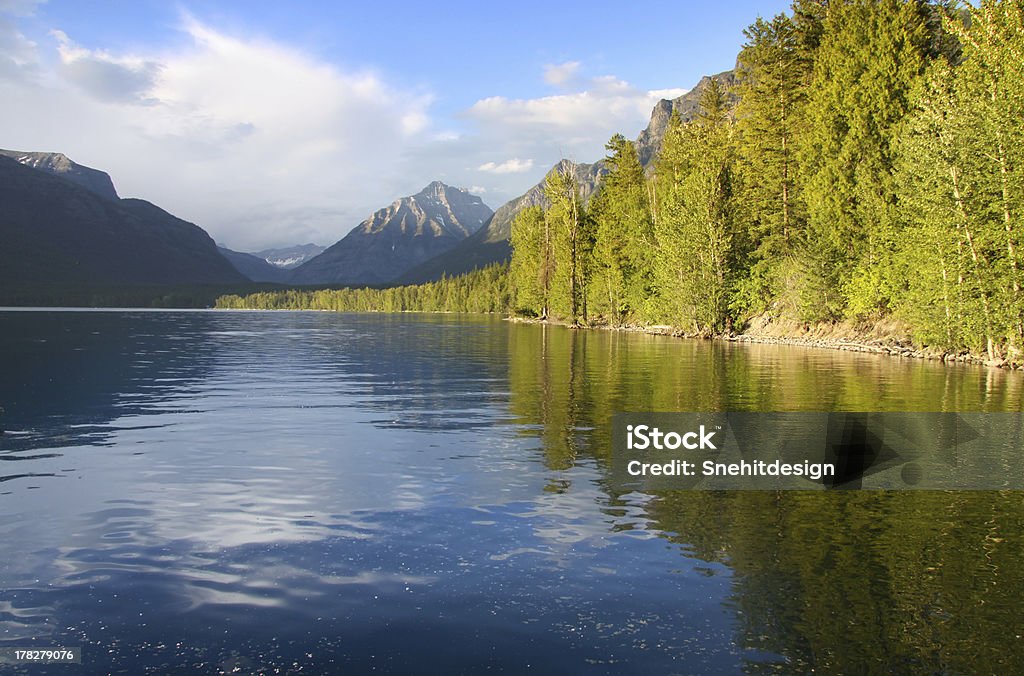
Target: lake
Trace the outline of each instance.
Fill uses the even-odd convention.
[[[1024,492],[839,491],[835,492],[678,491],[617,494],[608,478],[611,416],[620,411],[1021,411],[1021,373],[796,347],[689,341],[658,336],[513,324],[485,316],[181,311],[0,311],[0,404],[5,410],[0,447],[0,646],[81,646],[83,667],[50,666],[51,673],[174,671],[473,673],[485,670],[590,673],[849,672],[1005,673],[1024,669]]]

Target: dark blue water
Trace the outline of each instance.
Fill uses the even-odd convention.
[[[473,673],[487,670],[590,673],[794,671],[885,666],[889,671],[1014,667],[1024,654],[1020,637],[1024,506],[1018,494],[842,496],[719,494],[613,494],[607,482],[609,415],[620,410],[868,410],[1020,410],[1018,374],[792,348],[735,347],[662,338],[515,325],[485,317],[305,313],[0,311],[0,400],[6,432],[0,442],[0,646],[82,646],[83,665],[33,668],[58,673],[220,672]]]

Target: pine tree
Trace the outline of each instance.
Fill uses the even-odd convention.
[[[745,31],[748,41],[739,55],[737,124],[739,137],[739,159],[749,178],[742,197],[752,206],[751,215],[755,218],[758,238],[767,255],[775,255],[786,247],[799,219],[796,180],[798,172],[797,145],[806,99],[806,82],[811,63],[804,58],[799,48],[797,30],[791,18],[779,14],[769,22],[759,19]]]
[[[574,325],[578,325],[585,317],[585,286],[588,263],[586,257],[590,236],[586,214],[583,207],[576,174],[576,164],[564,161],[559,169],[548,174],[543,192],[551,207],[545,212],[545,220],[550,230],[550,240],[553,253],[554,267],[552,282],[552,305]]]
[[[724,91],[713,79],[706,87],[700,102],[701,107],[695,122],[684,125],[673,117],[666,137],[659,167],[660,194],[664,196],[659,208],[655,229],[657,244],[655,275],[665,319],[697,333],[710,334],[727,328],[729,296],[734,270],[734,142]]]
[[[601,187],[590,208],[596,231],[592,265],[594,277],[591,286],[594,308],[607,316],[613,324],[619,324],[629,316],[640,312],[651,294],[651,253],[654,243],[653,226],[645,174],[634,144],[618,133],[605,145],[610,154],[605,158],[611,170],[604,176]]]
[[[546,318],[548,313],[551,285],[554,268],[552,241],[545,213],[540,206],[532,206],[524,209],[518,213],[512,223],[510,240],[512,251],[510,266],[510,277],[514,290],[514,310]]]
[[[797,233],[802,233],[807,216],[799,193],[799,149],[812,63],[795,20],[781,13],[770,21],[759,19],[744,31],[748,41],[739,55],[736,88],[739,99],[737,111],[738,152],[737,171],[742,180],[741,199],[748,235],[754,250],[743,285],[740,302],[744,309],[758,311],[765,310],[769,300],[781,295],[786,265]]]
[[[893,174],[895,141],[901,131],[900,125],[910,108],[910,96],[925,71],[930,45],[928,8],[922,3],[904,0],[850,0],[829,3],[825,12],[824,31],[815,54],[813,82],[809,93],[808,132],[801,159],[808,179],[804,189],[809,211],[809,232],[801,251],[806,261],[803,306],[807,319],[831,319],[846,312],[853,315],[885,310],[893,292],[893,281],[884,273],[891,268],[897,186]]]

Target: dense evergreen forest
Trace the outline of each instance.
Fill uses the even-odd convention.
[[[380,289],[366,288],[268,290],[243,296],[228,295],[218,298],[216,307],[230,309],[297,309],[357,312],[394,312],[411,311],[434,312],[467,312],[488,313],[507,312],[511,305],[511,295],[508,274],[508,265],[493,265],[456,277],[445,277],[438,281],[424,284]]]
[[[704,88],[699,116],[689,123],[673,117],[652,172],[642,167],[634,144],[619,134],[607,143],[609,171],[594,198],[584,205],[572,172],[550,174],[545,185],[546,206],[520,211],[512,226],[510,264],[427,285],[383,290],[291,291],[219,299],[219,307],[490,311],[504,311],[579,324],[669,324],[693,334],[710,335],[739,329],[753,316],[793,319],[808,324],[846,320],[868,323],[891,317],[904,321],[919,344],[984,353],[990,358],[1020,361],[1024,335],[1021,242],[1024,167],[1024,0],[984,0],[971,6],[944,0],[796,0],[790,13],[755,21],[745,32],[747,40],[738,58],[735,91],[725,91],[714,79]]]
[[[34,283],[0,284],[0,306],[10,306],[122,308],[160,308],[173,309],[209,307],[228,294],[245,295],[267,290],[282,289],[280,285],[268,283],[220,284],[160,285],[98,284]]]

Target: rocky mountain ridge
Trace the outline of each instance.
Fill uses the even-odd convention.
[[[250,280],[256,282],[286,283],[290,275],[288,270],[271,264],[266,259],[250,253],[235,251],[218,244],[218,250],[232,265],[238,271]]]
[[[105,172],[75,163],[62,153],[46,152],[30,152],[0,149],[0,156],[6,156],[26,166],[70,181],[108,200],[116,201],[120,199],[109,175]]]
[[[519,212],[527,207],[547,204],[544,194],[544,186],[547,176],[557,172],[574,171],[584,199],[588,200],[598,186],[601,176],[607,171],[603,162],[592,164],[575,164],[567,160],[562,160],[549,171],[544,180],[532,187],[524,194],[502,205],[478,231],[447,252],[425,262],[410,270],[397,281],[403,284],[417,284],[438,279],[444,274],[457,275],[497,262],[508,260],[511,254],[509,241],[512,221]]]
[[[293,269],[323,252],[325,247],[310,243],[293,246],[265,249],[251,254],[264,260],[273,266],[287,270]]]
[[[414,266],[449,250],[474,233],[491,217],[492,212],[479,197],[461,189],[451,187],[435,180],[417,194],[396,200],[388,206],[378,210],[354,228],[343,238],[319,255],[296,268],[289,281],[296,284],[338,284],[361,285],[384,284],[394,281]]]

